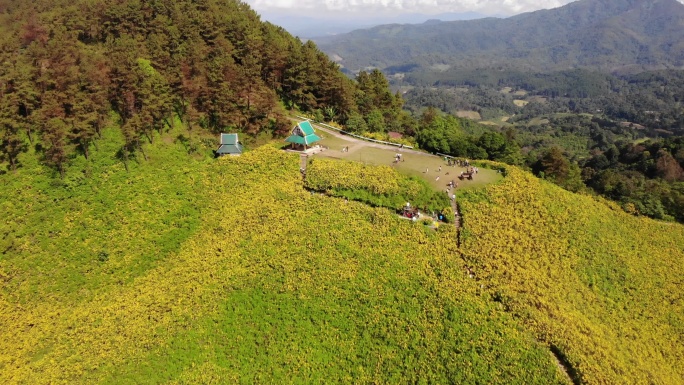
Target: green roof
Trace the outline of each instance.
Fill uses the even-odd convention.
[[[241,154],[242,152],[242,145],[238,143],[237,145],[221,145],[217,151],[215,152],[218,154]]]
[[[287,142],[299,144],[304,145],[310,145],[322,139],[315,134],[311,134],[304,137],[297,135],[292,135],[286,139]]]
[[[322,139],[316,135],[313,127],[310,122],[306,121],[300,123],[292,129],[292,135],[286,139],[287,142],[294,143],[302,145],[310,145]]]
[[[231,134],[221,133],[220,140],[220,144],[223,145],[235,145],[239,143],[238,136],[239,135],[235,133]]]
[[[221,133],[220,138],[220,145],[216,153],[220,155],[229,154],[241,154],[243,149],[241,144],[236,133],[231,134]]]
[[[306,135],[310,135],[315,133],[314,129],[309,121],[303,121],[305,122],[300,122],[298,125],[304,134],[306,137]]]

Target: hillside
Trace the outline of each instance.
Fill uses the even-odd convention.
[[[471,193],[461,201],[465,227],[461,252],[495,301],[532,328],[538,337],[559,351],[577,373],[575,382],[588,384],[611,383],[681,383],[684,378],[684,368],[681,364],[684,354],[684,306],[681,289],[684,257],[684,226],[630,217],[612,203],[562,191],[558,187],[539,180],[515,168],[510,168],[503,183],[487,187],[484,192]]]
[[[14,175],[0,175],[0,197],[7,220],[0,224],[2,237],[0,271],[0,383],[28,383],[146,383],[307,382],[350,383],[432,381],[466,383],[507,381],[546,384],[563,382],[548,352],[516,320],[479,295],[476,283],[466,277],[456,246],[453,225],[436,232],[400,219],[390,211],[306,192],[299,171],[299,157],[266,146],[239,157],[206,162],[184,155],[182,144],[158,144],[149,150],[150,163],[126,169],[106,164],[122,139],[113,129],[104,131],[110,144],[93,153],[95,178],[82,179],[77,172],[67,173],[64,184],[55,184],[43,165],[31,164]]]
[[[126,170],[120,162],[109,164],[123,138],[116,130],[106,129],[106,141],[92,156],[91,179],[72,169],[60,184],[43,165],[29,162],[15,174],[0,175],[0,197],[7,220],[0,224],[0,325],[0,380],[4,383],[115,383],[334,382],[410,382],[426,380],[438,383],[566,383],[549,350],[562,360],[577,383],[682,383],[682,272],[684,227],[635,218],[592,198],[575,195],[511,167],[502,183],[463,196],[462,248],[457,248],[454,226],[441,226],[438,232],[401,219],[389,210],[307,192],[299,173],[299,157],[265,146],[237,158],[211,160],[187,156],[182,143],[166,144],[164,138],[149,148],[149,162]],[[399,178],[383,167],[384,179]]]
[[[331,57],[341,57],[340,63],[351,72],[371,65],[387,71],[405,72],[416,67],[438,69],[451,68],[466,69],[483,68],[516,69],[528,71],[546,71],[582,68],[606,71],[633,71],[672,68],[681,68],[684,64],[684,5],[674,0],[580,0],[559,8],[522,14],[505,19],[491,18],[417,25],[385,25],[315,41]]]

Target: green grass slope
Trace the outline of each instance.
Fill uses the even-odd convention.
[[[299,157],[265,146],[237,158],[214,160],[189,158],[181,145],[159,140],[147,150],[150,162],[132,163],[130,173],[112,159],[120,137],[103,141],[91,162],[75,158],[66,179],[57,182],[39,165],[25,158],[22,170],[0,176],[0,196],[7,221],[0,222],[0,382],[8,384],[87,383],[351,383],[564,383],[563,379],[546,348],[513,317],[483,295],[480,284],[467,277],[455,243],[455,228],[445,225],[437,232],[401,219],[388,210],[306,192],[299,174]]]
[[[90,161],[75,156],[64,179],[60,179],[53,170],[39,165],[38,154],[30,153],[22,157],[23,168],[0,176],[0,203],[3,219],[0,223],[0,270],[5,278],[4,287],[13,299],[23,302],[34,300],[70,301],[76,298],[90,298],[107,285],[128,283],[171,256],[199,226],[201,214],[206,205],[202,198],[200,173],[208,164],[190,157],[180,145],[147,148],[149,162],[129,162],[130,172],[125,172],[123,163],[115,159],[123,140],[118,130],[110,129],[104,131],[98,150],[94,150]]]
[[[466,193],[461,204],[464,221],[462,253],[492,297],[534,331],[539,339],[551,345],[574,368],[576,382],[591,384],[639,384],[643,383],[684,384],[684,288],[684,226],[633,217],[608,202],[571,193],[514,168],[510,168],[506,180],[481,191]]]

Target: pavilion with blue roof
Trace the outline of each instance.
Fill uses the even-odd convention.
[[[304,121],[299,123],[293,128],[292,133],[285,141],[291,143],[293,149],[298,149],[306,151],[308,147],[310,147],[315,143],[321,140],[321,138],[315,134],[315,130],[309,121]]]

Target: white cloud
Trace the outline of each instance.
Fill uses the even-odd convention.
[[[267,12],[271,13],[280,11],[291,13],[297,12],[303,15],[329,15],[335,13],[341,17],[352,14],[358,17],[376,17],[382,14],[416,13],[431,14],[454,12],[476,12],[485,14],[510,15],[545,8],[555,8],[569,3],[574,0],[295,0],[245,0],[258,12]]]

